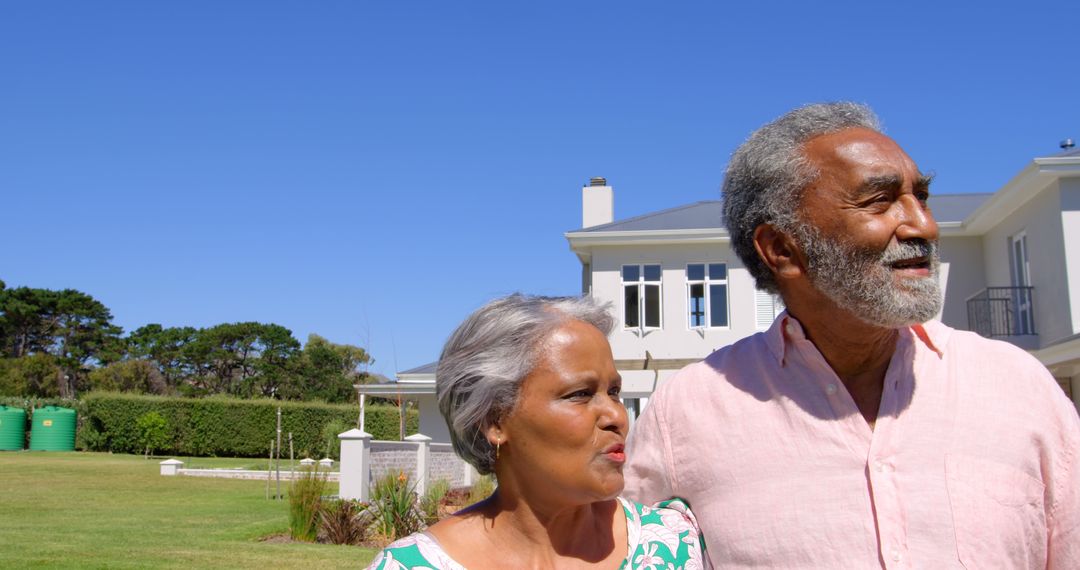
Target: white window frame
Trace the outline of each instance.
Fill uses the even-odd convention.
[[[624,330],[662,330],[664,323],[663,298],[663,265],[659,263],[622,264],[619,269],[620,283],[620,297],[622,326]],[[645,285],[654,285],[658,287],[658,313],[659,326],[647,326],[645,308]],[[638,326],[629,326],[626,321],[626,287],[636,286],[638,297]],[[660,279],[656,281],[645,281],[645,266],[656,266],[660,268]],[[638,267],[638,281],[625,281],[624,276],[624,267]]]
[[[1032,283],[1027,233],[1025,228],[1009,238],[1010,253],[1009,258],[1012,266],[1010,269],[1012,285],[1016,287],[1030,287]],[[1029,297],[1017,295],[1015,300],[1016,306],[1017,329],[1023,334],[1034,334],[1034,310]]]
[[[721,330],[731,329],[731,320],[730,299],[731,295],[728,274],[728,263],[724,261],[714,261],[712,262],[695,262],[687,263],[685,272],[686,280],[686,322],[688,330],[700,330],[704,329]],[[726,294],[724,301],[727,324],[713,327],[711,311],[712,305],[711,285],[723,285]],[[704,293],[704,325],[693,325],[691,318],[692,302],[691,289],[692,285],[702,285]],[[689,276],[689,268],[693,265],[704,265],[704,279],[698,280],[691,280]],[[724,279],[714,279],[709,271],[709,265],[724,265]]]

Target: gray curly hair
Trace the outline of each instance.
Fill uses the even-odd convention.
[[[535,367],[543,354],[541,349],[544,339],[564,322],[576,320],[591,324],[607,337],[616,322],[609,311],[609,304],[602,304],[588,297],[548,297],[514,294],[490,302],[475,311],[451,334],[444,347],[436,371],[436,394],[440,410],[448,425],[454,450],[483,475],[494,471],[495,449],[485,437],[487,428],[513,410],[517,401],[522,381]]]
[[[807,105],[791,111],[754,132],[733,154],[727,168],[722,189],[724,220],[735,251],[755,279],[758,288],[775,293],[779,291],[774,276],[757,254],[753,239],[755,229],[762,224],[770,224],[785,232],[793,233],[800,223],[797,213],[803,191],[819,174],[808,163],[800,147],[811,138],[851,128],[859,127],[881,132],[879,120],[868,106],[849,102],[833,102]]]

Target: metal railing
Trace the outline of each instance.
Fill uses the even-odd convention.
[[[967,301],[968,321],[969,329],[985,337],[1036,335],[1034,319],[1033,286],[1014,286],[1012,287],[989,287],[971,297]]]

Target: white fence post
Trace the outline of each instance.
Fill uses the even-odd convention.
[[[341,443],[340,464],[339,496],[344,499],[355,499],[365,502],[369,500],[369,486],[371,463],[370,454],[372,435],[357,429],[353,429],[337,435]]]
[[[416,492],[420,497],[424,496],[428,487],[430,456],[430,447],[431,437],[418,433],[405,438],[406,441],[412,442],[417,444]]]
[[[473,484],[478,480],[479,474],[473,466],[469,462],[462,460],[464,470],[463,481],[463,486],[471,488]]]
[[[160,475],[167,476],[176,476],[180,468],[182,468],[184,464],[183,462],[175,459],[169,459],[159,463],[160,467]]]

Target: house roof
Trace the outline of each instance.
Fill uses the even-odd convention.
[[[399,372],[398,375],[408,375],[431,374],[435,373],[438,362],[436,361],[417,367]]]
[[[587,233],[641,231],[655,231],[701,229],[722,229],[722,200],[717,200],[703,201],[650,213],[606,224],[576,230],[572,233]],[[950,194],[932,195],[928,203],[938,223],[961,223],[993,194],[991,193],[971,193],[969,194]]]

